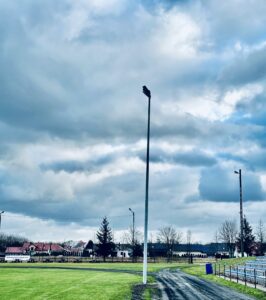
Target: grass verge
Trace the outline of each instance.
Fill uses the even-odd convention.
[[[203,279],[212,281],[218,284],[226,286],[236,290],[244,294],[254,297],[255,299],[266,300],[266,293],[257,289],[256,289],[232,282],[229,281],[217,276],[213,275],[206,275],[205,272],[205,265],[181,265],[180,264],[179,269],[189,274],[203,278]],[[226,265],[232,265],[244,263],[246,260],[250,260],[255,258],[247,258],[229,259],[220,261],[221,266]]]

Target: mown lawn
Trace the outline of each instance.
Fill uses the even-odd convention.
[[[126,270],[131,271],[135,271],[142,272],[143,267],[143,263],[13,263],[2,263],[0,266],[13,266],[19,267],[24,266],[31,266],[35,267],[39,266],[44,267],[73,267],[84,268],[105,269]],[[148,272],[156,272],[164,268],[174,268],[178,267],[183,264],[177,263],[149,263],[148,266]]]
[[[255,299],[266,300],[266,293],[262,291],[239,284],[235,283],[236,282],[231,282],[220,277],[213,275],[206,275],[205,272],[205,265],[190,265],[186,264],[188,265],[179,265],[179,269],[189,274],[197,276],[207,280],[210,280],[215,282],[218,284],[224,285],[234,289],[240,292],[254,297]],[[227,259],[219,261],[216,263],[221,265],[221,270],[223,270],[223,266],[225,265],[229,265],[244,264],[245,261],[255,259],[254,257],[250,257],[246,258],[228,259]]]
[[[142,282],[142,263],[13,263],[2,263],[0,266],[0,282],[1,300],[24,299],[79,299],[120,300],[131,299],[132,289],[133,285],[137,284]],[[148,272],[156,272],[164,268],[175,268],[180,266],[180,264],[174,263],[148,263]],[[135,271],[140,272],[140,274],[114,273],[108,272],[96,271],[100,269],[107,269]],[[67,270],[51,269],[57,267],[91,268],[96,269],[92,271],[76,270]],[[151,299],[151,289],[146,289],[144,299]],[[149,276],[149,282],[154,282],[154,278]],[[27,269],[22,267],[36,267],[36,269]],[[37,268],[42,266],[42,270]]]
[[[24,299],[58,299],[62,300],[67,299],[71,300],[75,299],[120,300],[131,299],[132,288],[134,284],[141,282],[141,276],[137,275],[121,273],[112,273],[92,271],[40,269],[15,269],[17,268],[5,269],[0,267],[0,284],[1,300]]]

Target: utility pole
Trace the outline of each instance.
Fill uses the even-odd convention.
[[[149,181],[149,154],[150,134],[150,111],[151,97],[151,93],[149,89],[145,86],[143,86],[143,92],[148,98],[148,114],[147,143],[146,165],[146,178],[145,199],[145,210],[144,231],[144,243],[143,264],[143,284],[147,284],[147,248],[148,228],[148,201]]]
[[[239,171],[234,171],[234,173],[239,175],[239,179],[240,195],[240,241],[241,256],[244,257],[244,252],[243,235],[243,207],[242,190],[242,173],[240,168]]]
[[[135,212],[130,208],[129,207],[129,211],[131,211],[133,218],[133,227],[132,238],[132,242],[134,248],[135,240]]]

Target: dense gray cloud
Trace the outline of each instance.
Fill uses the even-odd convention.
[[[233,174],[233,170],[228,170],[220,168],[215,167],[203,170],[201,176],[199,186],[200,195],[204,199],[212,201],[229,202],[239,202],[239,188],[238,175]],[[260,201],[265,199],[265,193],[262,188],[259,178],[256,174],[250,173],[242,173],[243,195],[244,201]]]
[[[236,60],[233,64],[228,66],[223,70],[220,80],[232,85],[240,85],[254,82],[255,81],[261,80],[265,78],[265,72],[264,72],[266,65],[266,49],[265,44],[262,49],[255,50],[249,53],[240,53],[240,57],[236,59]]]
[[[248,1],[240,6],[238,0],[218,2],[211,1],[107,0],[48,1],[44,3],[32,0],[22,3],[18,1],[0,2],[0,208],[18,217],[20,223],[25,215],[25,225],[42,219],[60,233],[57,222],[86,229],[96,227],[102,216],[107,215],[118,230],[128,227],[128,207],[133,207],[138,218],[138,226],[142,228],[146,152],[147,100],[141,91],[143,83],[152,91],[151,130],[150,226],[153,231],[164,224],[173,224],[183,229],[194,228],[199,238],[208,239],[204,232],[210,223],[214,229],[225,218],[229,217],[228,204],[232,208],[230,219],[237,215],[238,187],[236,176],[230,172],[236,168],[243,168],[244,198],[252,212],[252,223],[260,216],[255,210],[265,202],[266,177],[265,150],[265,77],[263,71],[265,63],[265,26],[266,6],[264,0]],[[204,209],[208,211],[205,218],[197,218],[197,211],[204,215]],[[9,229],[18,231],[12,221]],[[26,234],[32,234],[28,228]]]

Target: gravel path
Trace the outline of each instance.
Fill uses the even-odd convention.
[[[254,298],[244,295],[233,290],[229,288],[221,286],[211,282],[200,279],[194,276],[189,275],[177,270],[178,271],[172,271],[164,270],[159,272],[156,278],[157,278],[158,286],[161,291],[161,300],[172,300],[176,299],[185,300],[254,300]]]

